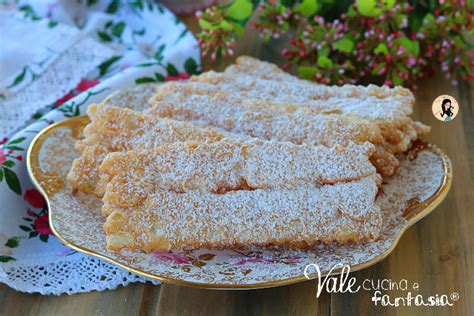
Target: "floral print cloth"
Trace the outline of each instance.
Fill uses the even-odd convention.
[[[20,291],[48,294],[74,293],[110,289],[133,282],[147,280],[103,260],[79,253],[61,244],[52,234],[48,221],[48,211],[45,200],[32,184],[26,170],[25,156],[29,144],[37,133],[52,123],[83,114],[90,103],[98,102],[115,90],[138,84],[186,78],[199,71],[199,50],[195,39],[185,26],[163,6],[153,1],[94,0],[74,1],[48,0],[14,1],[15,8],[28,19],[45,21],[50,24],[63,23],[77,27],[115,53],[101,63],[80,80],[75,87],[50,104],[45,104],[42,110],[32,114],[33,123],[12,137],[0,139],[0,238],[0,281]]]

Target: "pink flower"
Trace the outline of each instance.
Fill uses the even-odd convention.
[[[42,208],[46,205],[46,201],[39,191],[35,189],[31,189],[26,191],[23,198],[26,201],[33,207],[38,208]]]
[[[176,76],[170,76],[170,75],[165,77],[165,80],[168,81],[182,80],[187,79],[191,76],[190,75],[186,73],[180,73]]]
[[[75,97],[75,94],[71,93],[68,93],[61,98],[57,100],[54,104],[55,107],[61,106],[63,104],[74,97]]]
[[[78,86],[74,89],[81,92],[85,91],[94,86],[98,84],[99,82],[99,80],[87,80],[84,79],[77,85]]]
[[[155,251],[154,254],[156,259],[160,260],[161,261],[165,261],[176,264],[185,264],[190,263],[193,261],[191,259],[185,256],[180,254],[163,252],[159,251]]]
[[[1,165],[6,161],[7,157],[4,153],[3,150],[0,150],[0,165]]]
[[[49,224],[48,214],[46,213],[36,218],[33,224],[35,228],[35,232],[39,233],[41,235],[48,235],[52,234],[52,231]]]

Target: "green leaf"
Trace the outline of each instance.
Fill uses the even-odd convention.
[[[32,230],[29,234],[28,238],[33,238],[39,235],[38,234],[38,233],[33,231]]]
[[[105,41],[103,42],[108,42],[112,41],[112,38],[107,33],[102,31],[98,31],[97,34],[100,40]]]
[[[301,77],[308,80],[312,79],[315,74],[319,72],[318,71],[316,68],[308,66],[300,66],[302,67],[298,67],[298,72]]]
[[[153,58],[159,62],[161,62],[163,60],[163,56],[161,51],[159,51],[155,53]]]
[[[4,245],[7,247],[11,248],[15,248],[19,246],[19,242],[20,238],[18,237],[12,237],[7,240],[7,241]]]
[[[198,23],[201,29],[210,30],[214,29],[215,28],[211,23],[207,21],[202,18],[201,17],[198,21]]]
[[[158,11],[162,14],[164,13],[164,8],[159,4],[157,4]],[[148,7],[151,12],[152,10],[153,12],[153,5],[150,1],[148,4]]]
[[[418,58],[419,50],[419,44],[417,41],[413,41],[409,39],[406,37],[402,37],[395,39],[394,42],[395,43],[402,46],[416,58],[417,56]]]
[[[131,6],[140,10],[141,11],[143,11],[144,7],[142,2],[138,1],[134,1],[130,3]]]
[[[10,169],[3,167],[6,182],[8,186],[11,190],[19,195],[21,195],[21,186],[17,176],[15,172]]]
[[[153,66],[158,64],[154,62],[152,63],[144,63],[135,65],[135,67],[148,67]]]
[[[26,138],[27,137],[20,137],[18,138],[10,141],[6,144],[15,144],[23,142]]]
[[[333,67],[333,63],[332,60],[324,56],[319,56],[317,60],[317,62],[318,66],[322,68],[326,68],[328,69]]]
[[[161,74],[159,73],[155,73],[155,75],[156,81],[161,82],[165,81],[165,77]]]
[[[329,49],[328,47],[324,47],[322,48],[317,51],[319,57],[320,56],[328,57],[329,53]]]
[[[243,34],[244,30],[243,26],[238,23],[232,23],[233,27],[234,27],[234,31],[237,36],[241,36]]]
[[[21,225],[18,227],[24,231],[28,231],[27,232],[31,231],[31,228],[23,225]]]
[[[347,12],[347,16],[350,17],[355,17],[357,15],[357,11],[353,8],[355,7],[350,6]]]
[[[186,73],[190,74],[191,75],[196,74],[200,71],[198,71],[198,66],[196,62],[193,58],[188,58],[185,62],[184,66]]]
[[[377,54],[384,53],[382,54],[387,55],[389,53],[388,48],[384,43],[380,43],[380,45],[379,43],[375,49],[374,47],[374,53]]]
[[[113,0],[109,5],[106,10],[106,13],[115,13],[117,11],[120,4],[120,0]]]
[[[125,27],[125,23],[123,22],[119,22],[113,27],[111,31],[113,35],[119,38],[120,38],[122,34]]]
[[[7,87],[7,88],[11,88],[17,85],[22,82],[26,74],[27,69],[28,68],[24,67],[21,73],[14,79],[13,83],[8,86]]]
[[[136,31],[138,30],[134,30],[132,33],[135,35],[143,36],[145,34],[146,30],[144,27],[143,29]]]
[[[396,71],[392,71],[391,73],[391,77],[392,81],[395,86],[399,86],[399,85],[403,84],[404,80],[400,77],[397,75]]]
[[[97,3],[98,0],[87,0],[87,6],[91,6]]]
[[[431,13],[427,13],[423,19],[423,23],[431,23],[435,21],[435,18],[433,14]]]
[[[186,27],[180,34],[175,41],[175,43],[179,42],[189,31]]]
[[[219,24],[220,28],[221,28],[228,31],[233,31],[234,29],[233,25],[225,20],[224,20]]]
[[[16,151],[24,151],[24,148],[22,148],[18,146],[11,146],[9,145],[4,147],[7,149],[8,149]]]
[[[413,45],[413,55],[416,59],[419,55],[420,49],[419,42],[417,41],[412,41]]]
[[[339,50],[339,51],[348,53],[352,52],[352,51],[354,47],[354,42],[350,39],[348,37],[344,37],[340,39],[333,43],[333,48]]]
[[[303,15],[307,17],[314,15],[317,12],[318,8],[318,1],[316,0],[303,0],[299,5],[298,4],[294,10],[294,11]]]
[[[15,163],[13,161],[9,160],[5,161],[4,160],[3,166],[8,167],[10,168],[15,166]]]
[[[47,242],[49,237],[49,235],[39,235],[39,239],[44,242]]]
[[[375,75],[379,75],[379,72],[386,64],[387,63],[383,62],[379,64],[376,68],[371,71],[372,74]]]
[[[369,17],[374,17],[378,16],[382,13],[381,9],[377,7],[377,1],[375,0],[357,0],[356,2],[356,6],[359,13],[364,16]]]
[[[394,0],[382,0],[383,8],[385,10],[389,10],[395,5],[396,1]]]
[[[3,179],[3,169],[0,169],[0,183]]]
[[[251,2],[248,0],[236,0],[227,8],[225,16],[233,19],[239,21],[247,19],[251,15],[253,10],[253,6]]]
[[[16,259],[12,257],[8,256],[5,256],[1,255],[0,258],[0,262],[4,262],[3,263],[11,261],[16,261]]]
[[[135,80],[135,83],[138,84],[149,83],[156,82],[155,79],[148,77],[141,77],[143,78],[139,78]]]
[[[101,64],[99,66],[100,76],[102,76],[106,73],[110,66],[122,58],[122,56],[114,56],[109,59],[105,61]]]
[[[58,25],[58,22],[56,21],[49,21],[47,25],[49,29],[50,28],[53,28]]]
[[[176,68],[173,64],[169,63],[166,66],[166,68],[168,75],[173,76],[178,76],[179,74],[178,70]]]

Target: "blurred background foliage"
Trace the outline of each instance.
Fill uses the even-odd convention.
[[[259,32],[262,40],[267,42],[279,38],[285,40],[285,47],[281,52],[286,58],[287,62],[284,67],[296,67],[300,76],[307,79],[327,84],[335,84],[377,82],[391,86],[402,85],[416,88],[416,80],[431,75],[438,69],[456,86],[458,79],[473,79],[474,58],[473,43],[473,13],[474,1],[445,1],[427,0],[423,1],[367,0],[350,1],[346,0],[271,0],[267,1],[245,0],[235,0],[228,3],[217,5],[196,13],[201,30],[198,36],[203,56],[216,60],[233,54],[236,41],[244,32],[244,27],[253,15],[253,28]]]

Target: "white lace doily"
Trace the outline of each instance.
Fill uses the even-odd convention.
[[[6,263],[0,273],[0,278],[7,278],[9,286],[19,291],[31,293],[40,293],[45,295],[54,294],[58,295],[63,293],[70,294],[89,292],[94,290],[101,291],[114,289],[120,285],[124,286],[133,282],[145,282],[150,280],[121,268],[104,260],[89,256],[75,253],[62,260],[55,258],[43,259],[39,262],[37,259],[23,260],[21,265]],[[152,283],[158,284],[161,282],[151,280]]]

